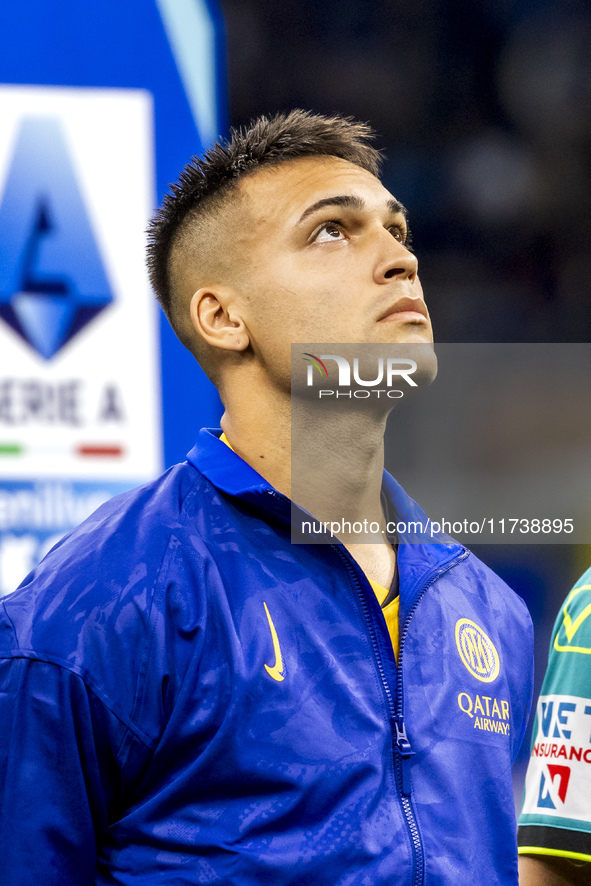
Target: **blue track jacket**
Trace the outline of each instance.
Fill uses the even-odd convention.
[[[532,628],[525,605],[497,576],[459,544],[400,544],[400,648],[398,667],[381,610],[364,574],[342,545],[291,544],[289,501],[207,430],[187,459],[153,483],[112,499],[59,543],[0,608],[0,881],[3,886],[187,886],[200,883],[238,886],[437,886],[518,884],[511,769],[526,727],[532,687]],[[425,519],[419,508],[387,474],[383,486],[398,520]]]

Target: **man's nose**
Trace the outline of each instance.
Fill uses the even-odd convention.
[[[374,270],[374,279],[379,283],[384,283],[396,278],[403,280],[407,279],[414,284],[418,270],[418,261],[415,255],[408,250],[401,241],[397,240],[390,232],[384,229],[384,233],[380,239],[380,249]]]

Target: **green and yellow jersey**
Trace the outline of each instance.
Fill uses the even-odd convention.
[[[519,820],[519,853],[543,856],[559,856],[581,862],[591,862],[591,568],[582,577],[568,595],[557,617],[552,635],[548,665],[537,706],[530,761],[528,766],[522,811]]]

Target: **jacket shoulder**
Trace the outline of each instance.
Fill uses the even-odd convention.
[[[473,593],[486,599],[487,604],[497,616],[508,615],[518,624],[529,629],[531,625],[531,617],[526,604],[516,591],[512,588],[496,573],[473,553],[471,551],[463,564],[466,583]]]
[[[183,463],[172,468],[155,481],[117,496],[107,502],[57,544],[14,592],[3,599],[0,611],[0,658],[31,658],[63,666],[82,677],[89,686],[114,709],[119,706],[131,711],[141,671],[145,668],[155,633],[161,632],[162,604],[155,599],[155,590],[169,550],[173,548],[186,520],[187,509],[194,511],[193,499],[198,498],[205,479],[189,464]]]

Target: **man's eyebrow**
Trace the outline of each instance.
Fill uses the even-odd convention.
[[[388,207],[392,214],[402,214],[407,222],[408,220],[408,212],[406,208],[403,204],[393,198],[392,200],[388,201]]]
[[[304,221],[309,215],[323,208],[330,206],[345,208],[351,208],[360,211],[365,207],[365,203],[360,197],[353,195],[338,195],[321,199],[306,209],[299,219],[298,224]]]
[[[362,211],[366,205],[363,199],[355,195],[338,195],[330,197],[324,198],[311,205],[306,209],[298,220],[299,225],[309,216],[319,210],[329,206],[345,208],[350,208],[358,211]],[[407,210],[399,201],[392,199],[387,202],[387,209],[394,214],[402,214],[407,219]]]

